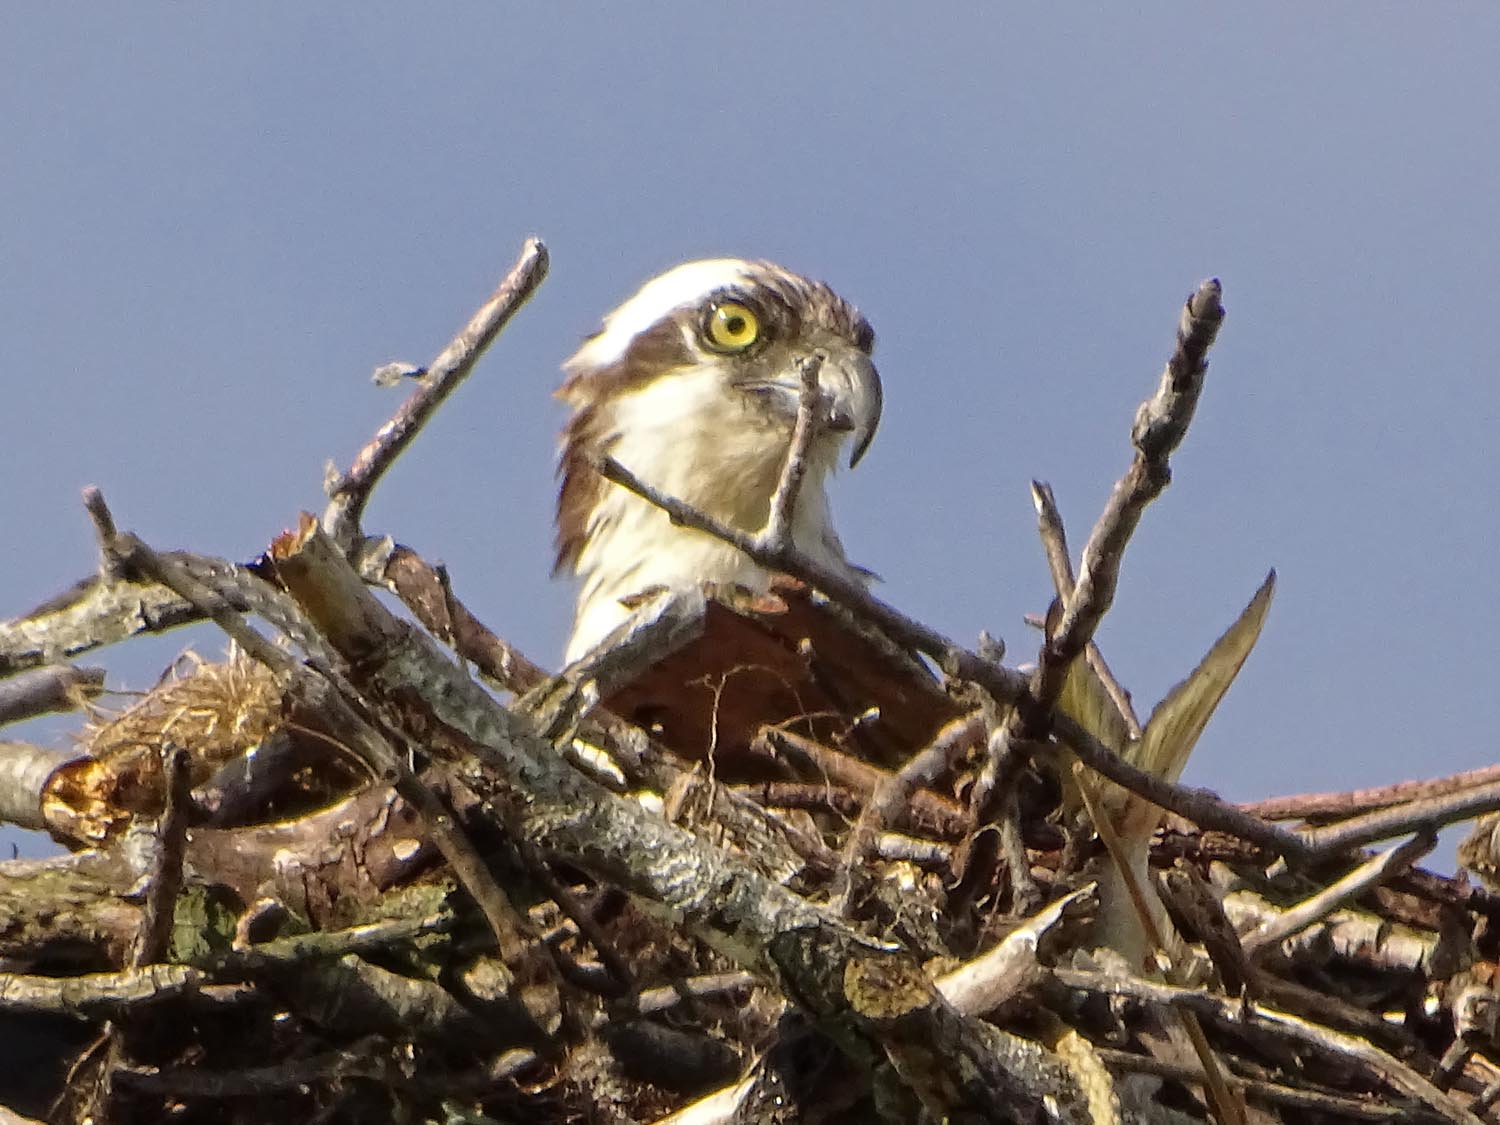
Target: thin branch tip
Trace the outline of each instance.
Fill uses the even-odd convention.
[[[359,452],[349,470],[334,477],[325,488],[330,498],[322,522],[337,542],[349,550],[361,537],[360,525],[371,494],[381,478],[457,386],[461,384],[496,337],[535,292],[548,273],[550,259],[544,242],[533,236],[524,242],[520,255],[493,293],[427,367],[420,382],[398,409]]]

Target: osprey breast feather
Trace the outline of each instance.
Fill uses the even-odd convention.
[[[865,453],[879,421],[882,398],[879,377],[870,357],[875,336],[864,316],[826,286],[765,262],[715,259],[686,263],[657,277],[605,318],[604,326],[567,361],[560,396],[573,410],[562,437],[556,569],[573,571],[580,579],[574,625],[566,656],[570,663],[594,648],[631,615],[622,599],[656,588],[683,589],[708,581],[765,590],[771,574],[735,548],[697,530],[674,526],[659,508],[598,475],[593,459],[608,453],[647,483],[748,532],[762,529],[785,460],[801,394],[800,361],[815,354],[823,357],[818,376],[823,401],[792,523],[793,543],[819,563],[862,577],[848,562],[830,521],[825,484],[847,442],[852,466]]]

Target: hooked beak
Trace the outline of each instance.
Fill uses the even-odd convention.
[[[851,469],[862,458],[874,436],[882,410],[882,387],[876,367],[864,352],[852,350],[820,350],[815,354],[819,363],[817,378],[821,396],[819,428],[835,435],[849,435],[852,443],[849,460]],[[802,361],[793,361],[790,369],[770,378],[755,378],[738,383],[742,389],[759,397],[789,420],[795,419],[800,408],[802,389]]]
[[[873,438],[880,419],[883,400],[882,388],[878,372],[870,358],[862,352],[852,351],[826,354],[818,374],[818,379],[828,405],[827,426],[834,432],[849,434],[852,442],[849,460],[851,469],[862,458]]]

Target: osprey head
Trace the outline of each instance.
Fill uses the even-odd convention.
[[[764,261],[714,259],[685,263],[655,278],[605,318],[603,327],[567,361],[560,396],[574,410],[564,434],[557,522],[558,569],[571,568],[583,576],[574,651],[587,604],[600,597],[615,599],[654,585],[673,587],[704,579],[755,586],[764,573],[733,549],[691,530],[672,527],[663,514],[598,477],[592,459],[608,452],[650,484],[750,532],[764,526],[799,408],[803,360],[820,357],[817,426],[793,523],[793,542],[825,563],[847,565],[828,520],[823,480],[834,468],[845,445],[851,466],[866,452],[881,417],[882,387],[871,357],[875,335],[863,315],[826,286]]]

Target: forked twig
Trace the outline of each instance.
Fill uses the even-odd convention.
[[[1427,830],[1372,858],[1332,884],[1293,907],[1280,913],[1241,939],[1243,950],[1251,957],[1275,947],[1288,938],[1326,918],[1346,902],[1400,875],[1436,846],[1437,838],[1435,831]]]
[[[422,373],[420,385],[360,451],[350,469],[328,482],[329,503],[322,519],[324,528],[347,551],[357,542],[364,510],[376,484],[452,391],[466,378],[484,351],[544,280],[550,263],[545,245],[538,238],[527,239],[518,260],[486,303]]]
[[[1068,551],[1065,528],[1050,485],[1045,482],[1032,481],[1033,500],[1038,514],[1038,527],[1058,597],[1064,607],[1073,598],[1075,579]],[[1142,726],[1135,712],[1131,698],[1108,665],[1095,641],[1091,638],[1085,647],[1084,656],[1112,701],[1125,724],[1127,732],[1131,738],[1141,738]]]
[[[820,353],[799,360],[798,366],[801,382],[797,414],[782,471],[770,503],[767,523],[759,535],[767,550],[787,549],[791,547],[795,509],[806,472],[808,451],[819,429],[817,411],[822,395],[818,378],[824,360]]]

